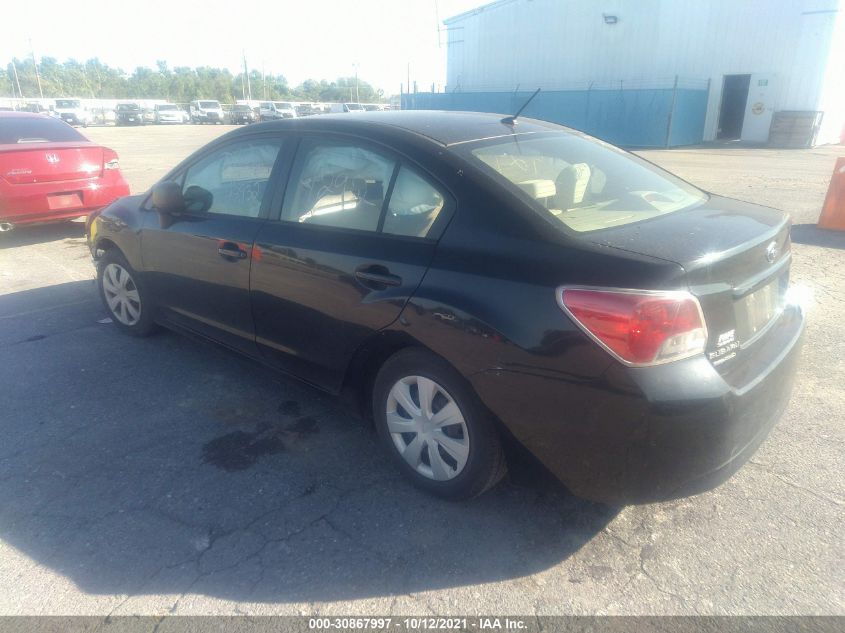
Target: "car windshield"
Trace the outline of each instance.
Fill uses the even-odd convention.
[[[56,101],[56,108],[61,108],[65,109],[72,108],[80,108],[80,100],[66,100],[60,99]]]
[[[283,102],[275,102],[274,104],[276,108],[281,109],[291,109],[292,107],[291,103]]]
[[[65,123],[54,118],[42,117],[16,117],[0,119],[0,144],[38,143],[49,142],[74,142],[87,140],[73,128]]]
[[[356,103],[346,103],[345,106],[347,110],[354,110],[358,111],[359,110],[363,110],[363,108],[360,104]]]
[[[205,109],[215,109],[220,108],[220,104],[215,101],[199,101],[199,107]]]
[[[161,105],[157,106],[158,110],[161,111],[170,111],[177,110],[177,106],[168,104],[169,105]]]
[[[495,179],[517,189],[531,200],[535,209],[575,231],[586,232],[633,223],[696,206],[707,199],[707,194],[645,161],[608,144],[573,133],[560,133],[545,137],[514,136],[505,141],[500,139],[470,145],[462,150],[469,158],[479,164]]]
[[[119,104],[116,109],[118,112],[137,111],[141,108],[136,104]]]
[[[250,110],[249,106],[245,105],[236,105],[233,107],[233,111],[242,112],[249,112]]]

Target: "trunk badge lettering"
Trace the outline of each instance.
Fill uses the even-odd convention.
[[[734,341],[735,337],[735,330],[734,329],[727,331],[720,334],[717,341],[717,348],[728,344]]]
[[[717,338],[716,349],[708,353],[708,357],[715,366],[735,357],[737,353],[736,350],[740,349],[740,343],[735,338],[735,328],[722,333]]]
[[[765,252],[765,256],[768,263],[773,263],[776,259],[778,255],[778,248],[777,243],[773,241],[767,247]]]
[[[47,155],[46,153],[46,158],[47,162],[51,164],[55,164],[59,162],[59,157],[57,154],[49,153]]]

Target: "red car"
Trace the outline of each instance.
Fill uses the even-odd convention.
[[[23,225],[65,220],[81,217],[106,206],[118,198],[129,194],[129,188],[120,171],[117,154],[112,150],[91,142],[69,125],[57,119],[38,114],[21,112],[0,112],[0,231],[8,231]]]

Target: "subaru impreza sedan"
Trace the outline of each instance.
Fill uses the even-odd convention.
[[[118,330],[142,337],[160,325],[209,338],[331,393],[352,392],[372,417],[386,451],[414,485],[446,498],[468,498],[489,489],[507,473],[504,445],[517,442],[529,450],[576,495],[609,503],[642,503],[693,494],[721,484],[755,452],[787,405],[800,348],[804,315],[786,299],[791,255],[788,216],[780,211],[708,194],[641,159],[576,131],[540,121],[489,114],[399,111],[315,117],[259,124],[223,135],[177,166],[146,194],[119,200],[92,221],[89,231],[102,297]]]

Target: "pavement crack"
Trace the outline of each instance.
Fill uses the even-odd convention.
[[[797,490],[802,491],[825,502],[841,508],[845,502],[832,498],[796,483],[784,477],[764,464],[750,459],[748,463],[759,468],[781,482]]]

